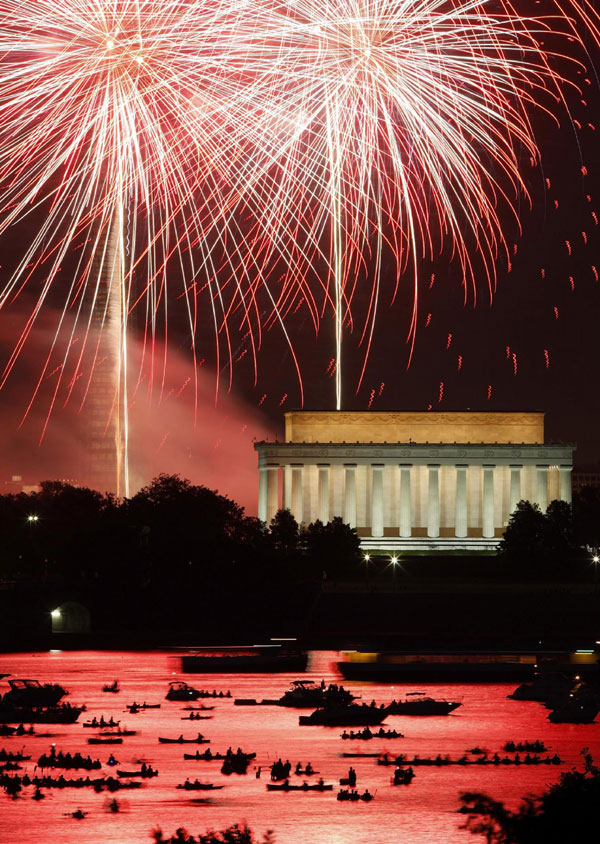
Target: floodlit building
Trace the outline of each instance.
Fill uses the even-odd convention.
[[[269,522],[279,507],[288,507],[299,522],[328,521],[338,516],[358,530],[364,550],[405,551],[492,550],[497,544],[519,499],[537,502],[543,511],[554,498],[570,502],[574,445],[544,443],[544,413],[302,411],[285,413],[285,442],[256,442],[259,472],[259,519]]]

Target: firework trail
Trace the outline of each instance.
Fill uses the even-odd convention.
[[[409,335],[411,356],[417,327],[420,263],[444,252],[460,266],[465,298],[477,299],[477,286],[483,282],[491,299],[495,288],[498,261],[511,262],[504,232],[509,217],[519,224],[519,205],[530,198],[522,169],[540,161],[531,115],[542,111],[558,122],[557,114],[565,113],[565,88],[580,65],[574,57],[575,48],[583,49],[583,32],[598,40],[598,17],[586,0],[549,0],[538,17],[523,16],[509,0],[290,0],[254,3],[242,36],[256,73],[262,77],[264,177],[250,182],[248,206],[254,205],[265,247],[288,257],[289,271],[281,286],[293,288],[317,265],[326,263],[321,314],[330,305],[335,315],[337,408],[342,402],[342,332],[353,325],[352,304],[361,282],[366,280],[370,299],[360,333],[365,352],[360,387],[373,338],[383,265],[391,255],[395,278],[391,300],[397,296],[402,275],[411,279],[413,308]]]
[[[167,335],[170,273],[179,279],[193,338],[197,322],[196,287],[207,287],[217,340],[222,333],[230,349],[225,321],[234,304],[241,308],[245,330],[252,332],[252,316],[243,302],[245,293],[232,268],[240,263],[236,239],[222,258],[228,230],[221,217],[235,193],[230,172],[244,152],[246,103],[252,91],[252,81],[243,77],[235,50],[235,10],[230,3],[183,0],[0,0],[0,232],[7,244],[11,229],[32,217],[37,228],[0,287],[0,309],[23,295],[34,302],[20,337],[1,377],[4,385],[43,309],[58,306],[60,315],[56,333],[25,416],[57,359],[62,356],[48,417],[64,383],[70,395],[88,356],[85,395],[90,392],[93,373],[102,360],[101,341],[109,344],[112,391],[112,416],[119,468],[118,492],[128,494],[127,465],[127,322],[133,307],[145,309],[145,337],[149,367],[160,384],[164,379],[164,363],[152,359],[158,326]],[[69,354],[75,373],[70,384],[65,373]],[[82,338],[76,354],[71,350],[76,333]],[[223,283],[215,282],[218,268]]]

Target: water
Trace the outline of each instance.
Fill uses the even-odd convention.
[[[299,710],[271,707],[235,707],[233,697],[278,698],[297,675],[181,675],[178,658],[165,652],[52,652],[29,655],[17,654],[0,655],[0,671],[45,682],[60,682],[70,691],[69,702],[86,704],[88,709],[74,725],[36,725],[35,731],[53,733],[53,737],[0,738],[0,746],[13,751],[23,748],[33,759],[23,764],[31,774],[38,758],[54,742],[59,750],[88,754],[103,761],[103,773],[115,772],[104,764],[113,751],[121,768],[138,768],[142,759],[159,770],[159,777],[144,781],[142,789],[115,793],[123,811],[109,813],[107,793],[96,794],[90,789],[47,789],[45,801],[33,801],[28,787],[15,802],[0,792],[0,844],[19,844],[34,835],[45,844],[133,844],[149,843],[151,829],[158,826],[171,835],[181,825],[194,834],[245,821],[259,834],[274,829],[277,844],[399,844],[464,844],[481,840],[459,829],[463,816],[456,814],[461,791],[484,791],[514,807],[523,795],[539,792],[579,761],[581,747],[588,747],[600,758],[600,725],[552,725],[547,720],[547,711],[539,704],[506,699],[514,684],[477,685],[457,684],[396,685],[345,683],[365,700],[383,702],[416,690],[464,703],[452,715],[441,717],[387,717],[386,726],[404,732],[404,740],[341,741],[342,728],[298,727]],[[341,803],[335,800],[337,788],[328,793],[267,793],[268,769],[257,780],[255,764],[245,776],[220,774],[220,762],[183,761],[183,752],[195,752],[198,746],[158,745],[157,737],[195,736],[199,730],[211,740],[211,751],[226,751],[229,746],[257,752],[256,764],[265,766],[280,758],[311,763],[327,782],[336,783],[352,763],[357,772],[359,791],[367,788],[377,796],[371,803]],[[392,767],[377,766],[374,759],[342,759],[341,751],[385,751],[435,757],[438,753],[458,756],[477,745],[495,753],[509,740],[542,740],[565,760],[562,766],[417,768],[410,786],[391,787]],[[233,698],[201,701],[215,707],[211,721],[182,721],[184,703],[164,701],[169,680],[184,679],[196,688],[231,690]],[[80,726],[95,715],[115,718],[140,733],[115,746],[87,745],[86,739],[97,732]],[[305,678],[339,680],[334,652],[313,652]],[[188,777],[226,786],[213,794],[177,790],[175,786]],[[132,715],[124,711],[126,702],[161,703],[161,708]],[[117,695],[102,693],[102,686],[118,677],[122,691]],[[78,808],[89,813],[83,821],[64,816]]]

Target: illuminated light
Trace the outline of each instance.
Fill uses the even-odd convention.
[[[596,563],[600,562],[600,558],[598,555],[594,555],[592,558],[593,562]]]
[[[398,557],[396,556],[392,556],[391,558],[391,562],[394,566],[395,565],[398,563]]]
[[[53,619],[57,619],[61,617],[62,615],[61,610],[57,608],[57,609],[52,610],[50,614]]]
[[[370,558],[370,556],[369,554],[365,554],[364,556],[364,560],[367,562],[369,562]]]
[[[116,43],[112,40],[108,40],[106,43],[106,46],[108,50],[110,50],[114,48],[115,44]]]
[[[34,523],[39,521],[39,516],[36,514],[31,514],[27,516],[27,521],[30,523]]]

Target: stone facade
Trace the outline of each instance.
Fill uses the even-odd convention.
[[[259,468],[259,518],[269,522],[279,506],[288,507],[299,522],[327,521],[338,515],[358,530],[364,550],[490,550],[496,545],[518,500],[525,499],[537,502],[543,510],[552,499],[571,500],[572,445],[544,445],[543,413],[451,413],[307,412],[286,413],[286,442],[256,443]]]

